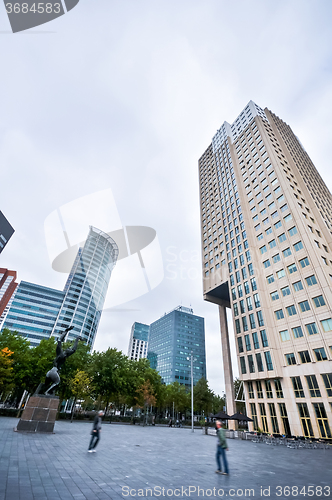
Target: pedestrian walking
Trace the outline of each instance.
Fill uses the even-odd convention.
[[[96,452],[96,450],[95,449],[99,441],[100,437],[101,427],[102,418],[104,415],[104,413],[101,409],[96,416],[95,416],[93,424],[93,428],[91,432],[91,438],[88,451],[89,453]]]
[[[227,443],[224,429],[222,428],[221,421],[217,420],[216,422],[217,432],[217,440],[218,438],[216,457],[217,464],[218,470],[217,468],[216,473],[227,475],[229,474],[228,464],[226,456],[226,451],[228,451]],[[221,468],[220,455],[222,456],[224,468],[223,472]]]

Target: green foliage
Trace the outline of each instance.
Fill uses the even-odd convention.
[[[187,390],[184,385],[179,384],[179,382],[174,382],[166,386],[166,391],[165,398],[164,402],[167,407],[172,408],[174,402],[174,408],[175,412],[184,412],[191,407],[191,396],[190,391]]]
[[[214,394],[210,389],[206,380],[207,379],[201,378],[194,387],[194,408],[196,412],[197,410],[200,414],[204,414],[207,415],[212,412],[213,404],[213,398]]]
[[[2,393],[7,394],[14,386],[13,382],[13,378],[14,374],[12,366],[13,360],[11,359],[14,351],[11,351],[6,347],[0,350],[0,394]]]
[[[11,356],[13,372],[13,396],[18,398],[24,389],[28,389],[31,373],[31,366],[30,362],[31,356],[29,345],[31,344],[20,335],[13,333],[9,329],[4,329],[0,334],[0,350],[7,348],[14,353]]]

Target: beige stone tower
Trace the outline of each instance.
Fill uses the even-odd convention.
[[[332,196],[301,144],[288,125],[267,109],[263,110],[251,100],[232,125],[224,123],[199,161],[204,299],[216,303],[219,308],[228,413],[235,411],[226,308],[232,308],[233,323],[240,377],[244,382],[247,413],[253,420],[252,428],[268,432],[299,436],[331,438],[332,412]]]

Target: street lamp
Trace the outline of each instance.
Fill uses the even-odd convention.
[[[193,362],[197,360],[196,358],[193,358],[193,351],[191,351],[191,353],[190,357],[186,357],[188,358],[186,359],[191,361],[191,407],[192,425],[192,432],[194,432],[194,413],[193,394]]]

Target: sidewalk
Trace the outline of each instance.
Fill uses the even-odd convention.
[[[299,493],[301,487],[322,486],[322,495],[314,494],[311,498],[329,498],[327,486],[332,487],[332,454],[330,450],[289,449],[285,447],[274,447],[238,440],[228,440],[229,448],[228,456],[230,476],[215,475],[215,456],[216,438],[203,435],[202,431],[173,428],[111,425],[104,424],[96,453],[87,453],[91,424],[82,422],[57,421],[54,435],[20,434],[12,431],[18,422],[15,418],[0,417],[0,500],[101,500],[131,498],[135,496],[148,497],[152,495],[144,489],[158,487],[153,492],[155,497],[168,498],[181,497],[200,498],[204,495],[220,498],[223,489],[223,496],[245,497],[245,489],[254,489],[255,497],[262,497],[261,488],[270,488],[270,498],[287,498],[283,495],[276,496],[276,486],[299,486],[298,498],[304,498]]]

